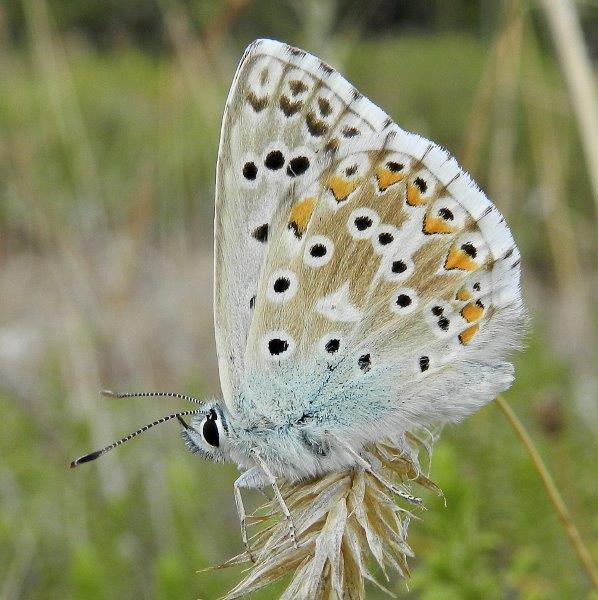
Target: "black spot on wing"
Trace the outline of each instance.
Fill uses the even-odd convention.
[[[276,356],[281,354],[287,351],[289,347],[289,341],[278,338],[273,338],[268,341],[268,349],[271,355]]]
[[[252,235],[256,240],[263,243],[267,242],[269,226],[267,222],[257,227],[253,230]]]
[[[331,338],[333,339],[328,340],[326,344],[325,345],[325,349],[327,353],[333,354],[339,350],[340,344],[340,340],[336,338]]]
[[[370,370],[371,366],[371,356],[369,353],[363,355],[359,357],[358,362],[359,367],[363,372],[367,372]]]
[[[396,260],[392,262],[391,271],[395,274],[399,274],[404,272],[407,268],[407,266],[404,261],[400,260]]]
[[[294,158],[289,161],[289,165],[287,167],[287,174],[291,177],[302,175],[310,166],[310,162],[308,158],[304,156],[300,156]]]
[[[360,231],[364,231],[372,226],[373,222],[371,218],[367,216],[360,216],[355,218],[354,223],[356,228]]]
[[[411,297],[408,295],[403,293],[398,295],[396,302],[397,306],[398,306],[402,308],[406,308],[407,306],[411,305],[412,301]]]
[[[244,164],[242,172],[245,179],[252,181],[256,179],[258,171],[258,169],[254,162],[249,161]]]
[[[279,150],[273,150],[268,153],[264,161],[264,165],[271,170],[276,170],[280,169],[284,165],[285,159],[281,151]]]
[[[341,132],[344,138],[351,138],[356,136],[360,133],[358,129],[354,127],[350,126],[345,126]]]
[[[315,244],[311,247],[309,252],[312,257],[319,258],[323,257],[327,253],[327,249],[325,245],[320,243],[316,243],[318,244]]]
[[[421,193],[425,193],[426,192],[428,187],[427,183],[424,179],[420,177],[416,177],[413,183],[419,189]]]
[[[306,123],[308,130],[311,135],[315,137],[319,137],[328,131],[328,125],[323,121],[319,119],[313,112],[309,112],[306,116]]]
[[[474,245],[470,243],[466,243],[461,246],[461,248],[466,254],[472,258],[476,258],[477,254],[477,251]]]
[[[280,277],[275,280],[275,281],[273,285],[273,288],[276,293],[283,293],[289,289],[290,285],[290,281],[288,278],[284,277]]]

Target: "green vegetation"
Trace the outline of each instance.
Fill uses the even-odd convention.
[[[188,13],[175,3],[162,4],[166,51],[148,50],[127,40],[98,46],[66,27],[58,34],[45,4],[30,1],[9,14],[21,27],[15,41],[0,47],[0,499],[0,598],[216,598],[238,581],[239,569],[196,574],[196,570],[219,564],[242,549],[232,491],[235,468],[205,463],[186,452],[172,423],[91,465],[69,472],[69,460],[169,411],[172,405],[158,400],[113,401],[95,395],[101,387],[174,389],[202,396],[219,393],[211,328],[211,221],[214,170],[222,109],[235,64],[253,33],[239,33],[234,42],[225,22],[212,46],[203,45],[195,29],[210,21],[195,3]],[[538,20],[520,13],[521,39],[511,32],[508,59],[493,67],[494,40],[512,25],[499,19],[487,35],[446,30],[359,36],[353,30],[337,33],[332,44],[313,47],[407,128],[437,140],[466,161],[509,219],[524,256],[526,293],[533,317],[527,350],[517,357],[517,382],[507,396],[533,436],[594,556],[598,555],[595,405],[595,305],[586,282],[596,278],[595,220],[591,192],[565,87],[548,45],[537,39]],[[447,506],[430,494],[422,521],[412,521],[410,540],[416,554],[408,594],[404,582],[390,582],[405,597],[426,600],[512,598],[534,600],[590,597],[589,585],[522,447],[499,410],[491,404],[465,423],[446,429],[433,457],[431,476],[446,493]],[[287,41],[305,45],[310,38],[303,30]],[[481,80],[491,93],[490,105],[480,101]],[[283,37],[290,27],[270,25],[269,34]],[[255,596],[274,599],[281,585]],[[482,116],[482,130],[471,131],[473,119]],[[550,162],[550,143],[557,146],[557,162]],[[248,495],[249,502],[258,507],[260,494]],[[367,598],[384,597],[372,587]]]

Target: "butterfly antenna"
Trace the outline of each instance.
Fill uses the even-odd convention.
[[[184,400],[198,404],[204,403],[198,399],[191,396],[174,392],[116,392],[109,390],[101,390],[100,394],[105,397],[118,399],[136,397],[170,397]]]
[[[131,433],[101,449],[89,453],[74,460],[70,464],[70,468],[74,468],[81,464],[95,460],[106,453],[136,437],[155,426],[175,418],[182,422],[182,417],[200,414],[204,411],[200,409],[179,412],[168,415],[142,427],[136,431]]]

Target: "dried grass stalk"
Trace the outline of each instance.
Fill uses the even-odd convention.
[[[409,575],[407,558],[413,555],[407,541],[407,529],[412,514],[409,509],[398,506],[394,497],[376,478],[364,471],[356,470],[340,473],[332,473],[313,480],[284,485],[281,491],[292,514],[298,537],[298,549],[293,546],[289,537],[287,523],[281,518],[276,502],[272,501],[261,508],[253,524],[273,521],[253,537],[252,546],[255,562],[249,567],[243,580],[225,596],[225,600],[233,600],[255,591],[294,571],[291,582],[281,597],[285,600],[307,599],[311,600],[334,599],[358,600],[364,598],[364,582],[365,578],[385,590],[373,577],[367,566],[371,554],[386,576],[387,569],[396,570],[403,578]],[[366,457],[378,471],[408,487],[413,482],[440,494],[439,488],[420,472],[416,452],[405,452],[383,442],[372,447]],[[220,567],[225,567],[247,562],[247,554],[242,553]]]

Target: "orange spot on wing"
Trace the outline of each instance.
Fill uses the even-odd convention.
[[[444,265],[445,269],[450,270],[457,269],[469,271],[475,271],[478,267],[477,263],[465,252],[453,244],[449,251]]]
[[[484,312],[484,307],[479,303],[469,303],[461,309],[461,314],[464,319],[469,322],[474,322],[478,320],[483,316]]]
[[[329,178],[329,187],[333,194],[336,201],[341,202],[345,201],[352,192],[358,187],[359,183],[358,181],[351,181],[339,176],[335,175]]]
[[[416,186],[408,182],[407,187],[407,203],[412,206],[418,206],[427,203],[428,199],[423,198],[420,189]]]
[[[289,221],[289,228],[294,229],[296,237],[301,237],[303,234],[307,226],[312,215],[316,199],[313,197],[308,197],[295,204],[291,210]]]
[[[479,329],[479,325],[478,324],[471,326],[466,329],[458,336],[459,340],[462,344],[467,345],[472,339]]]
[[[442,234],[451,233],[457,231],[458,228],[441,218],[435,217],[428,213],[424,216],[423,228],[423,232],[427,234]]]
[[[392,185],[402,180],[404,177],[403,173],[394,172],[388,169],[378,169],[376,172],[376,180],[377,178],[378,189],[382,192],[389,188]]]
[[[456,295],[456,299],[462,301],[467,301],[471,299],[471,295],[469,291],[465,288],[461,288],[457,293]]]

